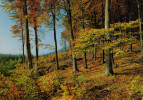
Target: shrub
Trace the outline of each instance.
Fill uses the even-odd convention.
[[[86,90],[87,92],[86,87],[87,89],[86,85],[87,81],[85,77],[83,76],[85,75],[80,75],[76,76],[74,75],[70,77],[65,83],[61,85],[61,90],[62,88],[63,94],[62,93],[63,96],[70,95],[74,95],[75,97],[75,99],[85,99],[86,95]]]
[[[13,61],[6,62],[6,64],[5,65],[1,65],[0,68],[0,72],[6,76],[10,76],[12,74],[8,71],[11,70],[12,70],[16,68],[16,66],[14,65],[16,65],[18,61],[16,60],[11,60]]]
[[[137,99],[135,100],[139,99],[139,98],[138,94],[142,92],[143,92],[143,86],[141,81],[139,80],[143,78],[139,76],[137,76],[131,81],[130,85],[131,83],[131,86],[128,90],[128,92],[130,96],[131,99]]]
[[[58,73],[54,72],[50,74],[42,77],[39,81],[39,84],[38,85],[40,86],[41,92],[44,92],[42,93],[46,92],[48,98],[51,98],[53,96],[58,96],[59,95],[61,91],[60,92],[60,87],[61,81],[62,83],[61,77]]]

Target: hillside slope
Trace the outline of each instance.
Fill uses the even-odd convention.
[[[143,95],[143,66],[139,63],[140,53],[137,49],[132,52],[125,52],[121,54],[117,55],[114,56],[115,64],[113,65],[114,73],[115,73],[113,76],[105,77],[105,72],[106,64],[102,64],[101,57],[101,52],[97,52],[97,60],[95,61],[92,59],[90,54],[89,53],[88,60],[88,69],[84,69],[84,63],[82,57],[78,58],[78,67],[80,71],[74,74],[72,72],[72,65],[71,58],[69,54],[63,53],[59,54],[60,58],[60,66],[61,70],[55,70],[56,66],[55,67],[54,59],[53,55],[45,57],[44,56],[40,58],[39,63],[39,67],[38,69],[39,75],[33,73],[31,77],[31,72],[25,64],[18,64],[16,65],[16,69],[11,71],[13,73],[10,77],[6,77],[2,75],[1,74],[0,87],[0,98],[3,100],[7,97],[7,99],[16,100],[33,100],[31,99],[38,100],[123,100],[141,100]]]

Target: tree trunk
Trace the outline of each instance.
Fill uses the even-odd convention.
[[[71,42],[75,41],[74,40],[73,30],[72,25],[72,20],[71,11],[71,7],[70,0],[67,0],[68,4],[68,8],[69,22],[71,30]],[[73,67],[73,73],[76,73],[74,72],[79,71],[77,65],[77,61],[74,53],[72,53]],[[74,45],[75,44],[71,43],[71,46],[74,47]]]
[[[96,62],[96,48],[94,44],[94,59]]]
[[[67,43],[65,39],[64,40],[65,49],[64,47],[65,51],[66,53],[67,51]]]
[[[38,36],[37,31],[37,27],[34,27],[35,35],[35,43],[36,55],[36,68],[38,65],[38,56],[39,58],[38,51]]]
[[[97,17],[96,19],[96,14],[97,16],[95,9],[94,12],[94,28],[97,28],[96,21]]]
[[[86,52],[84,52],[84,68],[87,69],[88,67],[87,68],[87,63]]]
[[[54,35],[55,47],[56,62],[57,70],[59,69],[59,65],[58,56],[57,48],[57,44],[56,31],[56,25],[55,16],[55,12],[56,11],[52,12],[53,18],[53,25],[54,29],[53,27]],[[55,11],[55,8],[54,9]]]
[[[137,0],[138,5],[138,11],[139,25],[140,34],[141,48],[141,62],[143,65],[143,39],[142,26],[143,28],[142,21],[143,23],[142,16],[142,8],[143,10],[142,5],[142,0],[138,0],[140,1]]]
[[[82,6],[82,28],[85,29],[84,16],[84,10]],[[89,68],[87,66],[87,62],[86,51],[84,53],[84,68]]]
[[[30,46],[29,33],[29,29],[28,20],[27,16],[28,18],[27,5],[27,0],[24,0],[24,8],[25,22],[26,36],[26,47],[28,59],[28,64],[30,69],[32,69],[33,68],[32,63],[31,51]]]
[[[111,52],[112,58],[112,63],[114,66],[115,63],[114,58],[113,47],[112,50],[112,54]]]
[[[102,1],[102,27],[104,27],[104,9],[103,0]],[[104,65],[105,61],[104,60],[105,56],[104,49],[102,51],[102,62]],[[104,40],[103,43],[104,45]]]
[[[129,22],[131,19],[131,14],[130,16],[131,12],[131,0],[128,0],[128,4],[129,8],[128,7],[128,12]],[[129,29],[130,37],[131,39],[132,36],[131,29]],[[132,43],[130,43],[130,50],[132,53]]]
[[[23,56],[23,64],[25,62],[25,58],[24,49],[24,35],[23,30],[22,26],[23,28],[22,20],[21,18],[21,25],[22,31],[21,32],[22,36],[21,34],[22,44]]]
[[[103,65],[105,62],[104,57],[105,59],[105,52],[103,48],[102,53],[102,61]]]
[[[102,1],[102,27],[104,27],[104,9],[103,0]]]
[[[106,73],[105,74],[106,76],[113,75],[112,62],[112,58],[111,60],[112,56],[111,58],[112,54],[111,56],[111,48],[110,48],[106,50]],[[105,28],[107,31],[110,27],[110,5],[111,1],[110,0],[106,0],[105,9]],[[106,35],[106,39],[110,42],[111,42],[110,34],[111,33],[107,32],[104,34]]]

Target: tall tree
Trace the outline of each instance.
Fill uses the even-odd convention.
[[[107,41],[110,42],[111,42],[110,31],[109,33],[110,23],[110,6],[111,0],[106,0],[105,5],[105,27],[106,33],[105,33]],[[111,48],[110,48],[106,50],[106,73],[105,74],[106,76],[113,75],[112,62],[112,61],[111,57],[112,59],[111,55],[112,57],[111,52]]]
[[[31,51],[30,44],[29,33],[29,29],[28,16],[27,4],[27,0],[24,0],[24,6],[23,4],[24,9],[23,10],[25,17],[25,23],[26,37],[26,47],[28,60],[28,64],[30,69],[34,68],[33,67],[32,64],[32,60]]]
[[[22,44],[22,48],[23,54],[22,52],[23,56],[23,64],[25,61],[25,52],[24,45],[25,47],[25,43],[24,39],[25,41],[24,37],[24,33],[23,24],[23,20],[21,18],[21,34]]]
[[[102,1],[102,6],[101,4],[102,8],[102,29],[104,26],[104,4],[103,0]],[[103,48],[102,53],[102,62],[104,65],[105,62],[104,60],[105,56],[105,52]],[[102,41],[103,43],[105,42],[103,41]]]
[[[73,30],[72,21],[71,8],[71,4],[70,0],[67,0],[68,6],[68,10],[69,22],[70,26],[71,38],[71,42],[75,41],[74,40]],[[77,65],[77,61],[76,57],[74,53],[72,53],[73,67],[73,72],[76,73],[74,72],[79,71]],[[72,42],[71,46],[73,47],[74,45]]]
[[[56,3],[57,5],[57,0],[49,0],[49,5],[50,11],[52,15],[53,27],[54,35],[55,49],[56,61],[57,71],[59,68],[59,63],[58,56],[57,43],[57,38],[56,33],[57,35],[56,30],[56,5],[57,7]]]
[[[32,1],[34,0],[29,0],[30,5],[29,10],[29,15],[31,19],[31,21],[29,21],[33,28],[34,28],[35,36],[35,44],[36,58],[36,66],[38,66],[39,51],[38,44],[38,27],[40,26],[41,22],[42,21],[38,21],[39,16],[42,14],[40,3],[40,2],[41,1],[37,0]]]
[[[85,17],[84,13],[85,11],[83,5],[84,5],[82,1],[81,0],[81,5],[82,17],[82,28],[85,29]],[[84,65],[85,67],[83,68],[88,68],[87,65],[87,58],[86,54],[87,55],[85,50],[84,55]]]
[[[57,44],[56,30],[56,17],[55,12],[56,14],[55,8],[55,4],[53,4],[55,3],[51,4],[51,11],[53,19],[53,25],[54,37],[55,45],[55,49],[56,59],[57,69],[59,69],[59,64],[58,57]]]
[[[33,68],[32,65],[31,48],[30,50],[29,32],[28,18],[28,16],[29,18],[28,13],[27,7],[28,9],[27,5],[27,1],[29,0],[8,0],[5,2],[5,6],[4,6],[6,10],[7,8],[8,12],[9,13],[10,13],[12,18],[16,18],[20,20],[23,19],[21,20],[26,22],[24,23],[22,22],[24,26],[25,24],[26,36],[26,47],[28,60],[28,64],[29,68]]]
[[[142,33],[143,29],[142,27],[143,27],[142,21],[143,23],[143,18],[142,20],[143,14],[142,16],[143,6],[142,5],[143,1],[141,0],[136,0],[138,8],[138,12],[139,26],[140,37],[141,45],[141,61],[143,65],[143,31]]]

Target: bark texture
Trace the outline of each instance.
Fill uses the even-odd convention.
[[[106,76],[113,75],[112,63],[112,59],[111,48],[110,48],[106,50],[106,73],[105,74]],[[105,7],[105,28],[107,31],[110,27],[110,6],[111,0],[106,0]],[[109,32],[105,32],[107,33],[105,34],[106,36],[107,41],[108,39],[108,42],[111,42],[110,33]]]

